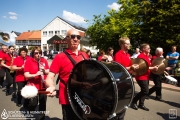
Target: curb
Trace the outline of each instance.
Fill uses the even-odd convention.
[[[171,90],[171,91],[180,92],[180,88],[178,91],[178,89],[170,88],[162,86],[162,89]],[[149,84],[149,86],[153,86],[155,85]],[[138,84],[136,83],[138,82],[134,81],[135,84]]]

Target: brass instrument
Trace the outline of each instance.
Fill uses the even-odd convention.
[[[10,32],[6,32],[0,31],[0,43],[1,43],[8,46],[13,45],[15,45],[15,38]]]
[[[131,73],[135,76],[139,76],[144,74],[148,71],[149,67],[147,62],[143,59],[139,58],[136,58],[131,60],[133,66],[133,64],[135,64],[139,65],[139,68],[136,70],[131,70]]]

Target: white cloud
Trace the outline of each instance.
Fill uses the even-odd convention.
[[[65,10],[63,10],[63,18],[72,22],[77,23],[87,23],[83,20],[85,20],[83,17],[74,13],[69,12]]]
[[[9,12],[7,13],[14,16],[18,15],[14,12]]]
[[[17,19],[17,16],[10,16],[10,19]]]
[[[119,9],[121,5],[117,3],[113,2],[115,3],[110,4],[112,5],[107,5],[107,7],[108,7],[115,10],[119,10]]]
[[[3,16],[3,18],[8,18],[5,16]]]

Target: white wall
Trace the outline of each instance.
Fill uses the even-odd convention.
[[[46,44],[48,50],[49,48],[48,44],[47,46],[47,41],[55,35],[55,31],[59,30],[60,32],[60,36],[61,34],[64,38],[66,36],[62,34],[61,31],[62,30],[67,30],[68,31],[70,29],[75,29],[75,28],[71,26],[62,20],[58,17],[57,16],[54,20],[44,27],[41,31],[41,48],[44,52],[43,45],[44,44]],[[43,36],[43,31],[47,31],[47,36]],[[51,36],[49,36],[49,31],[53,31],[53,35]]]

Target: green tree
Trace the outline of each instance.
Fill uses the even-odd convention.
[[[98,45],[96,46],[100,49],[104,49],[105,50],[110,46],[114,47],[115,50],[118,50],[119,48],[118,42],[117,42],[120,37],[127,36],[131,39],[131,43],[133,44],[133,47],[135,47],[142,43],[149,43],[153,49],[154,49],[159,46],[165,48],[166,48],[172,45],[176,45],[179,46],[180,44],[180,22],[179,24],[180,16],[180,7],[179,0],[118,0],[118,2],[121,6],[119,10],[118,11],[112,10],[108,11],[108,15],[94,15],[94,18],[87,30],[86,33],[90,36],[92,45]],[[171,50],[169,49],[164,49],[167,50]]]

